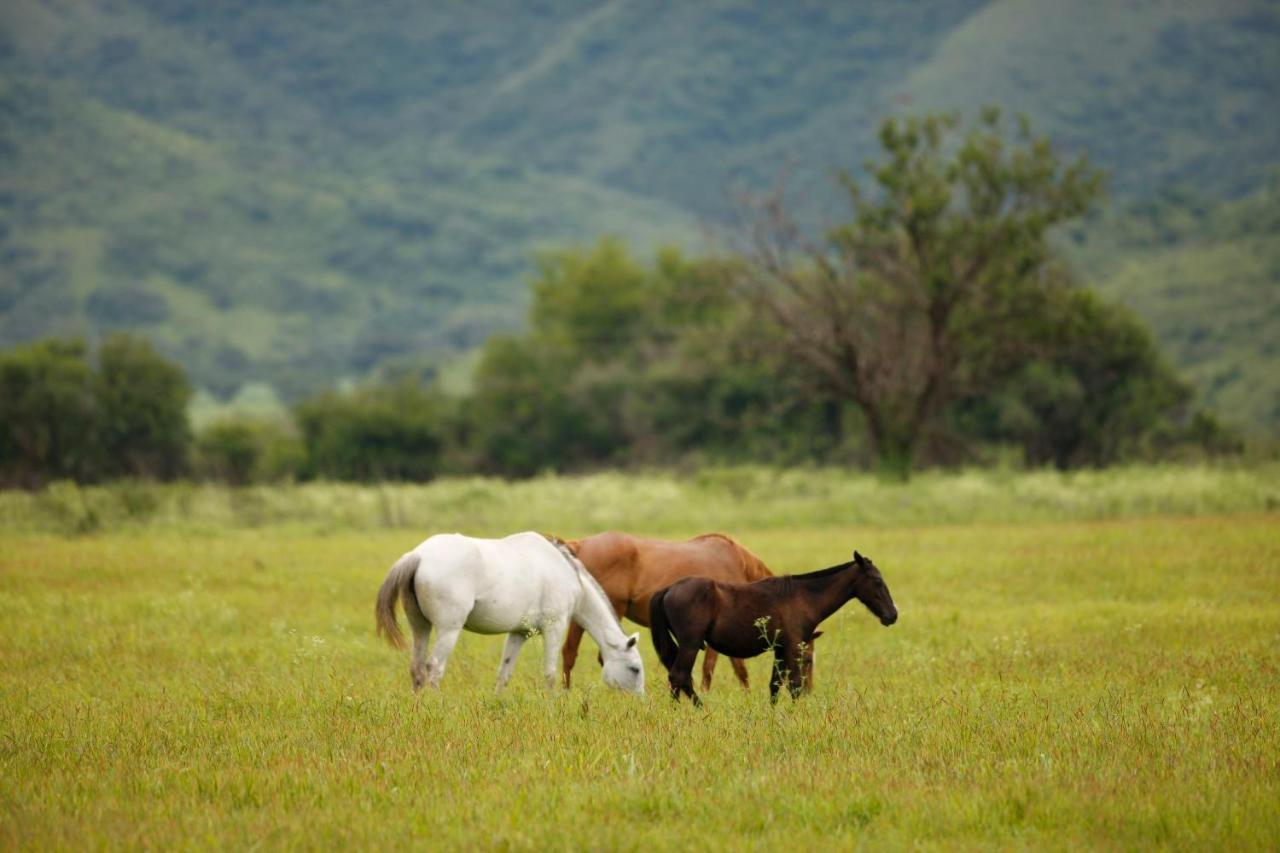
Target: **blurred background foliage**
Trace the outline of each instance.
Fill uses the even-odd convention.
[[[210,4],[186,0],[124,0],[104,5],[12,1],[0,9],[0,339],[9,383],[41,378],[45,400],[5,394],[5,481],[198,474],[239,482],[283,477],[424,478],[455,470],[515,474],[610,465],[691,464],[719,458],[873,464],[864,411],[814,382],[740,302],[717,235],[733,228],[739,192],[784,183],[795,220],[815,236],[849,216],[835,170],[860,176],[884,117],[955,110],[972,117],[987,102],[1027,115],[1067,158],[1083,153],[1108,176],[1110,200],[1050,233],[1055,265],[1070,272],[1044,352],[992,386],[938,410],[922,443],[918,464],[955,464],[1013,451],[1032,464],[1085,465],[1196,448],[1233,449],[1242,435],[1272,441],[1280,428],[1280,239],[1280,89],[1280,6],[1259,0],[1214,4],[1055,3],[1050,0],[768,5],[728,0],[654,8],[584,1],[438,8],[405,2]],[[198,442],[125,388],[153,388],[155,400],[190,399]],[[100,420],[122,406],[151,411],[135,424]],[[36,432],[23,432],[16,413],[56,412]],[[187,381],[147,374],[153,359],[182,369]],[[156,456],[118,443],[131,433],[150,435]],[[104,377],[117,369],[140,374],[124,386]],[[342,448],[357,441],[376,448],[358,459]]]

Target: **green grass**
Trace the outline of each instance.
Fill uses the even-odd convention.
[[[572,691],[549,694],[540,686],[537,639],[526,650],[504,695],[492,695],[501,639],[464,634],[439,693],[411,695],[406,656],[373,637],[372,597],[391,561],[430,532],[450,527],[434,517],[405,519],[405,527],[135,527],[80,537],[7,532],[0,545],[0,847],[382,847],[553,848],[1106,847],[1271,848],[1280,833],[1280,541],[1275,514],[936,524],[832,521],[757,523],[745,502],[738,522],[719,520],[779,571],[804,571],[838,562],[856,547],[880,565],[900,607],[901,621],[885,630],[855,603],[825,623],[812,696],[768,704],[765,660],[751,661],[752,690],[740,691],[724,666],[702,712],[667,700],[646,632],[647,698],[606,692],[588,640]],[[512,487],[502,516],[478,514],[469,529],[492,533],[539,521],[528,492]],[[701,515],[680,526],[641,514],[626,527],[678,536],[701,531]],[[595,530],[594,518],[565,525],[564,508],[543,503],[541,521],[570,536]]]
[[[342,529],[393,528],[420,530],[460,530],[476,535],[497,535],[523,528],[557,532],[641,527],[661,533],[692,529],[793,528],[858,524],[875,527],[1046,520],[1095,520],[1173,514],[1187,516],[1269,511],[1280,508],[1280,464],[1269,461],[1248,464],[1138,466],[1078,472],[993,470],[920,472],[907,484],[888,482],[859,471],[835,469],[780,469],[748,466],[702,470],[688,476],[665,472],[627,474],[607,472],[580,476],[547,475],[514,483],[479,477],[441,479],[428,484],[381,484],[313,483],[239,488],[185,483],[162,485],[125,482],[93,488],[58,482],[37,493],[0,492],[0,532],[76,535],[107,530],[144,530],[207,533],[233,528],[286,527],[325,536]]]

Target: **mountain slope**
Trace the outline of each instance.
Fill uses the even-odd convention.
[[[1165,352],[1197,386],[1202,401],[1235,426],[1249,433],[1274,433],[1280,422],[1280,238],[1280,176],[1278,172],[1264,188],[1238,201],[1217,204],[1190,193],[1171,193],[1155,200],[1108,212],[1086,227],[1094,239],[1073,254],[1078,266],[1101,293],[1129,307],[1146,320]]]
[[[548,0],[525,4],[421,4],[411,0],[209,3],[204,0],[121,0],[109,5],[8,0],[0,18],[0,347],[48,334],[90,334],[126,327],[151,337],[207,388],[224,397],[249,380],[268,380],[288,398],[404,358],[435,364],[522,320],[526,277],[536,248],[616,233],[640,248],[667,241],[697,245],[700,222],[725,215],[731,188],[766,188],[785,174],[793,198],[809,214],[838,212],[829,173],[873,155],[875,125],[888,113],[995,103],[1026,112],[1063,147],[1109,169],[1121,201],[1151,197],[1170,181],[1190,184],[1213,199],[1234,198],[1259,187],[1280,146],[1280,5],[1274,2],[1065,4],[1044,0],[761,4],[739,0],[642,4],[620,0]],[[1192,234],[1177,237],[1192,255],[1157,262],[1156,254],[1176,250],[1110,243],[1089,230],[1108,288],[1156,322],[1163,341],[1174,324],[1159,319],[1175,296],[1149,282],[1176,269],[1216,270],[1222,263],[1198,262]],[[1274,283],[1263,237],[1232,248],[1250,258],[1232,305],[1246,305]],[[1238,367],[1257,353],[1228,347],[1219,373]],[[1194,356],[1168,337],[1178,360]]]
[[[930,60],[914,69],[901,85],[904,98],[914,108],[975,110],[987,102],[1034,117],[1036,127],[1065,149],[1087,152],[1093,161],[1111,171],[1113,191],[1126,195],[1146,193],[1172,183],[1186,183],[1208,191],[1234,196],[1253,189],[1280,148],[1280,4],[1232,0],[1216,3],[1171,2],[1117,3],[1106,0],[1011,0],[990,4],[953,31]]]

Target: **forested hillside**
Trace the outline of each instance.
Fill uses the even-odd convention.
[[[920,4],[546,2],[522,4],[294,2],[209,3],[198,0],[124,0],[102,5],[9,0],[0,17],[0,347],[53,334],[98,336],[115,328],[143,334],[184,365],[198,385],[223,396],[258,378],[289,398],[392,364],[436,365],[523,321],[534,251],[614,233],[638,249],[669,242],[692,245],[727,212],[733,190],[770,187],[782,177],[814,222],[841,215],[830,176],[835,167],[855,168],[874,150],[874,128],[885,115],[996,104],[1026,113],[1063,148],[1109,171],[1117,211],[1170,203],[1169,187],[1187,187],[1209,206],[1270,202],[1265,180],[1280,148],[1280,5],[1274,2],[1117,4],[949,0]],[[1275,230],[1251,217],[1222,215],[1156,245],[1116,237],[1105,216],[1073,237],[1080,266],[1141,314],[1229,421],[1276,429],[1275,396],[1259,398],[1256,379],[1275,372],[1276,354],[1262,343],[1275,324]]]
[[[1103,294],[1130,307],[1147,322],[1169,356],[1198,387],[1205,402],[1227,420],[1248,428],[1277,430],[1280,414],[1280,171],[1259,190],[1239,200],[1215,203],[1195,194],[1173,192],[1107,212],[1089,227],[1090,243],[1074,255],[1078,265]]]

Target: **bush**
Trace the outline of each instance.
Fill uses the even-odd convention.
[[[195,470],[200,477],[239,486],[259,482],[274,482],[297,479],[305,464],[305,452],[296,434],[286,426],[274,422],[249,419],[228,419],[213,423],[197,436],[195,447]]]
[[[407,381],[393,386],[370,386],[347,395],[327,392],[304,401],[294,408],[294,415],[300,431],[305,454],[304,471],[307,476],[360,481],[395,480],[428,481],[439,473],[448,431],[448,405],[444,398]]]

